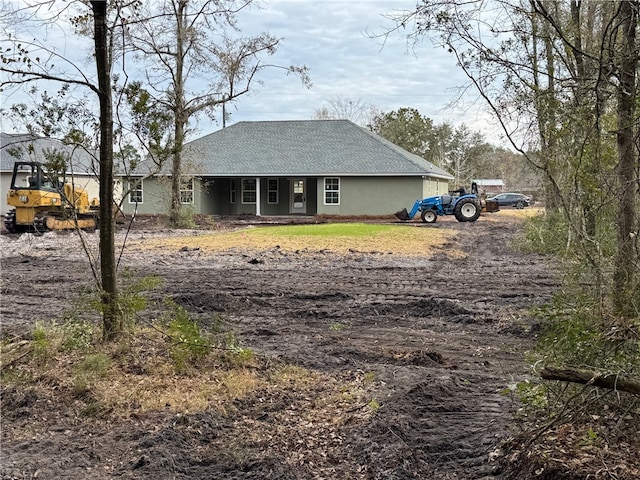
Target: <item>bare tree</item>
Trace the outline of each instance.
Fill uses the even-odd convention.
[[[98,85],[97,92],[100,108],[100,144],[99,151],[100,179],[100,242],[103,315],[104,329],[103,333],[106,339],[114,339],[123,332],[123,317],[118,313],[117,284],[117,275],[115,257],[115,219],[112,213],[113,191],[113,116],[111,70],[111,51],[109,47],[109,28],[107,24],[107,1],[91,1],[94,23],[94,42]]]
[[[622,2],[619,10],[620,26],[618,31],[620,50],[615,62],[617,77],[619,81],[617,88],[618,106],[617,110],[618,122],[616,135],[619,161],[617,172],[619,186],[621,190],[618,211],[617,233],[618,247],[615,261],[614,284],[614,304],[616,312],[630,319],[640,308],[638,297],[640,290],[634,283],[638,281],[638,233],[637,204],[640,193],[640,182],[638,176],[640,164],[637,142],[639,128],[636,109],[638,94],[638,67],[640,45],[637,36],[640,2]]]
[[[366,103],[360,98],[355,99],[337,96],[327,101],[325,105],[318,109],[314,112],[313,119],[325,120],[330,119],[344,119],[349,120],[361,126],[369,127],[373,124],[375,117],[381,113],[379,108],[371,104]]]
[[[237,16],[240,11],[251,6],[254,0],[172,0],[160,3],[146,4],[144,8],[132,10],[135,18],[128,31],[130,41],[136,56],[146,68],[145,82],[154,100],[173,116],[173,143],[171,177],[171,195],[170,218],[173,223],[179,223],[181,219],[180,185],[183,172],[182,149],[189,132],[189,122],[198,115],[205,114],[214,117],[216,107],[229,103],[250,91],[260,72],[266,68],[281,68],[288,74],[298,74],[306,84],[310,85],[306,67],[302,66],[283,67],[262,62],[262,58],[276,53],[281,40],[265,33],[260,35],[244,38],[233,34],[238,33]]]
[[[41,28],[48,28],[57,22],[66,22],[71,18],[91,18],[93,22],[94,52],[97,71],[97,84],[92,76],[67,58],[63,57],[44,42],[21,38],[13,31],[16,23],[4,22],[3,39],[3,52],[0,56],[0,70],[7,75],[0,84],[1,88],[12,87],[46,81],[86,88],[97,95],[100,107],[99,124],[100,138],[99,155],[100,213],[100,271],[99,286],[102,300],[103,334],[106,339],[115,339],[122,333],[124,324],[118,306],[118,293],[115,254],[115,221],[112,208],[113,200],[113,116],[111,72],[112,58],[111,42],[113,29],[121,20],[117,13],[110,21],[107,12],[108,3],[103,1],[92,1],[88,12],[85,4],[78,2],[64,5],[61,10],[53,10],[51,2],[36,3],[13,12],[4,12],[5,16],[14,13],[13,20],[19,25],[21,21],[31,21],[44,11],[50,14],[39,21]],[[63,64],[67,69],[61,68],[58,64]]]

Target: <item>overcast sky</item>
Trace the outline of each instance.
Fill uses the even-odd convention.
[[[290,120],[312,119],[316,111],[331,100],[338,98],[356,100],[372,105],[385,112],[411,106],[438,124],[447,121],[456,125],[463,123],[475,131],[483,132],[487,140],[495,144],[502,144],[496,129],[478,104],[474,90],[467,95],[463,104],[452,108],[451,102],[458,97],[459,87],[467,85],[467,79],[455,63],[455,59],[441,47],[436,47],[427,39],[414,49],[397,33],[386,39],[372,37],[383,33],[395,25],[383,15],[414,9],[417,0],[261,0],[261,7],[243,11],[237,20],[242,35],[249,36],[265,32],[283,40],[277,54],[266,61],[280,65],[307,65],[313,86],[307,89],[296,75],[288,75],[277,69],[264,70],[259,77],[263,85],[255,84],[253,93],[239,99],[227,110],[231,115],[227,125],[241,121]],[[79,48],[84,42],[73,36],[61,24],[42,33],[40,24],[28,25],[22,23],[15,29],[23,36],[46,34],[46,44],[66,57],[83,54],[85,59],[81,63],[87,74],[95,74],[88,49]],[[200,117],[196,126],[195,136],[205,135],[221,128],[221,124]],[[4,106],[25,100],[16,92],[0,98]],[[2,122],[4,131],[11,129],[7,122]]]
[[[338,97],[347,98],[374,105],[384,111],[391,111],[403,107],[413,107],[437,123],[448,121],[457,125],[463,122],[475,130],[485,133],[488,140],[497,142],[497,136],[476,102],[474,107],[475,92],[466,97],[464,106],[454,108],[449,105],[458,95],[458,87],[465,85],[467,79],[455,64],[455,59],[441,47],[434,47],[428,39],[414,49],[397,33],[384,42],[382,38],[369,38],[375,34],[380,34],[394,25],[382,15],[415,8],[415,0],[265,0],[261,9],[254,9],[241,15],[241,25],[244,33],[257,33],[264,31],[284,39],[274,60],[281,65],[307,65],[313,85],[309,90],[294,76],[286,76],[276,70],[262,76],[264,83],[249,97],[239,100],[235,107],[230,107],[231,123],[247,120],[291,120],[312,118],[315,111],[332,99]],[[206,125],[201,122],[198,128],[205,131]]]

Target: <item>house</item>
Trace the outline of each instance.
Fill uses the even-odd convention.
[[[490,196],[494,194],[502,193],[504,190],[504,184],[503,180],[499,179],[477,179],[472,181],[474,181],[478,187],[479,191],[483,192]]]
[[[194,213],[228,215],[248,214],[261,215],[386,215],[413,204],[416,199],[446,193],[453,175],[348,120],[307,120],[301,121],[272,121],[240,122],[186,144],[183,149],[183,179],[180,193],[183,204]],[[143,214],[166,213],[169,207],[170,182],[167,173],[145,177],[139,170],[136,175],[124,178],[127,193],[123,203],[125,213],[136,211]]]
[[[6,214],[9,210],[6,199],[7,192],[10,188],[15,161],[22,161],[46,163],[51,154],[62,153],[67,160],[66,180],[69,181],[73,177],[74,184],[87,189],[89,199],[99,197],[99,183],[96,175],[92,173],[93,157],[83,150],[76,147],[64,144],[56,139],[34,136],[30,134],[14,134],[0,133],[0,192],[2,196],[1,205],[1,215]],[[18,172],[17,183],[25,186],[28,184],[26,172]]]

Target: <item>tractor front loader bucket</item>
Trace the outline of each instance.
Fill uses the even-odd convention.
[[[498,202],[493,200],[486,200],[485,206],[484,207],[484,211],[489,212],[496,212],[500,210]]]
[[[395,213],[395,216],[400,220],[401,220],[405,221],[410,219],[409,214],[406,208],[403,209]]]

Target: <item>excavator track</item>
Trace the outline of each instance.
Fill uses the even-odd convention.
[[[66,218],[60,215],[53,215],[50,213],[45,213],[37,216],[34,220],[33,227],[36,234],[42,234],[49,231],[75,230],[77,227],[83,230],[92,231],[98,229],[98,219],[96,214],[78,214],[77,219],[71,218]]]
[[[16,224],[16,211],[11,209],[4,217],[4,223],[6,230],[10,233],[17,233],[25,231],[26,229],[24,226]]]
[[[36,218],[34,218],[33,229],[34,227],[34,233],[37,235],[41,235],[45,233],[48,229],[46,225],[45,216],[36,216]]]

